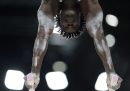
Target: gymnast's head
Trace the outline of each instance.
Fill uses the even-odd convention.
[[[82,29],[82,18],[81,14],[80,9],[77,3],[72,4],[71,2],[68,1],[69,4],[64,3],[63,2],[63,6],[59,13],[58,24],[60,27],[60,31],[62,36],[63,34],[63,37],[70,38],[76,37],[76,36],[80,35],[80,33]],[[71,6],[70,4],[71,3]]]
[[[64,31],[70,33],[74,32],[78,30],[80,26],[80,17],[79,12],[78,14],[76,10],[68,9],[69,10],[65,10],[61,11],[60,20],[60,24],[62,25],[60,25]]]

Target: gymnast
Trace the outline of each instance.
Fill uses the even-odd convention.
[[[107,78],[106,81],[109,91],[112,89],[112,90],[116,90],[119,89],[120,85],[121,85],[122,79],[115,71],[112,61],[111,54],[107,44],[106,40],[104,36],[102,23],[103,19],[103,12],[99,3],[98,0],[42,0],[37,13],[37,17],[39,22],[38,26],[38,30],[36,39],[34,45],[33,53],[32,64],[31,72],[25,76],[25,84],[28,89],[33,89],[34,91],[37,87],[39,83],[40,79],[40,72],[43,60],[47,50],[48,44],[48,40],[50,36],[53,32],[55,21],[58,28],[59,26],[59,31],[62,36],[68,39],[75,38],[76,38],[86,31],[89,33],[89,34],[93,39],[96,51],[100,58],[102,62],[104,67],[107,74]]]

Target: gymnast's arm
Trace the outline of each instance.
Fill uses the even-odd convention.
[[[25,80],[25,84],[28,89],[32,88],[34,89],[38,86],[40,79],[40,72],[43,60],[47,50],[48,45],[48,41],[49,37],[52,32],[51,28],[50,30],[49,28],[48,32],[46,32],[44,31],[43,26],[39,25],[39,26],[38,30],[39,28],[37,35],[34,45],[33,54],[32,62],[31,73],[30,72],[27,76],[26,74]]]
[[[48,44],[48,40],[53,31],[54,25],[53,16],[51,12],[50,5],[50,3],[48,2],[43,0],[42,2],[44,1],[44,3],[42,3],[41,4],[40,8],[39,8],[37,16],[38,16],[38,23],[39,21],[38,27],[38,31],[37,36],[35,40],[33,52],[32,65],[31,70],[31,74],[30,72],[27,76],[26,74],[25,80],[25,84],[28,89],[32,88],[34,89],[38,86],[40,79],[40,72],[43,60],[47,50]]]
[[[97,54],[98,54],[104,66],[105,70],[107,74],[107,83],[108,87],[114,89],[114,90],[119,88],[122,81],[122,78],[121,78],[116,74],[113,64],[109,48],[107,44],[107,42],[104,36],[102,24],[103,18],[103,12],[98,2],[98,0],[88,0],[88,7],[89,5],[88,9],[89,7],[88,12],[89,10],[86,23],[86,26],[91,37],[93,38]]]
[[[104,66],[105,70],[107,73],[108,74],[112,72],[114,73],[115,72],[114,67],[113,65],[111,56],[110,51],[107,44],[106,40],[104,36],[102,24],[103,18],[103,13],[101,8],[98,2],[98,0],[88,0],[88,13],[87,18],[86,25],[88,32],[92,38],[93,38],[97,54],[98,54],[102,61]]]
[[[35,74],[40,75],[40,71],[44,57],[46,53],[48,45],[48,42],[49,34],[45,33],[43,27],[39,25],[39,29],[37,35],[34,45],[33,53],[32,64],[31,72],[33,73],[37,73]]]

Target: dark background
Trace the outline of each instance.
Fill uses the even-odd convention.
[[[40,0],[0,0],[0,91],[11,91],[6,88],[4,84],[4,80],[6,72],[9,69],[15,69],[20,70],[26,74],[30,72],[31,68],[31,63],[33,46],[37,31],[37,19],[36,14],[38,7],[40,4]],[[85,33],[77,39],[69,40],[67,41],[55,34],[52,35],[49,41],[49,48],[45,57],[45,59],[43,65],[41,74],[42,80],[38,87],[36,91],[51,91],[48,87],[44,78],[45,74],[48,72],[53,71],[52,66],[55,61],[63,61],[67,64],[68,68],[66,72],[69,82],[69,86],[63,91],[95,91],[94,88],[95,82],[98,76],[101,72],[105,72],[102,64],[94,49],[93,41],[87,33]],[[124,80],[121,87],[118,91],[129,91],[130,89],[130,61],[129,63],[130,57],[130,41],[129,43],[130,36],[129,29],[130,31],[129,24],[129,18],[130,12],[128,7],[129,5],[128,0],[100,0],[101,5],[104,11],[104,16],[107,14],[112,14],[116,15],[119,19],[119,23],[118,27],[111,27],[107,25],[105,21],[103,22],[104,26],[103,25],[105,34],[109,34],[109,33],[114,35],[116,39],[116,43],[114,47],[110,48],[112,56],[116,71]],[[55,43],[55,44],[51,43],[51,41],[55,38],[57,42],[59,39],[65,41],[65,43],[61,43],[60,45]],[[72,47],[74,46],[69,46],[69,44],[76,45],[73,49]],[[23,91],[28,91],[25,87]]]

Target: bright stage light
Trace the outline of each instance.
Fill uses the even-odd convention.
[[[50,72],[45,75],[47,76],[45,76],[48,87],[52,90],[60,90],[65,89],[68,85],[68,81],[66,75],[62,72],[58,71],[56,72]]]
[[[109,47],[113,47],[114,46],[116,41],[114,36],[112,34],[108,34],[106,37],[107,43]]]
[[[5,81],[4,80],[5,85],[8,89],[15,90],[22,90],[24,85],[24,81],[23,77],[24,79],[24,75],[21,71],[13,70],[8,70],[6,74]]]
[[[58,61],[54,63],[52,68],[53,68],[54,71],[58,71],[65,72],[67,70],[67,66],[65,62],[59,61]]]
[[[106,80],[107,77],[106,72],[104,72],[99,75],[95,84],[95,89],[98,91],[107,91],[108,90]]]
[[[113,27],[117,27],[119,22],[118,18],[115,16],[111,14],[107,14],[109,15],[106,15],[106,20],[107,24]]]

